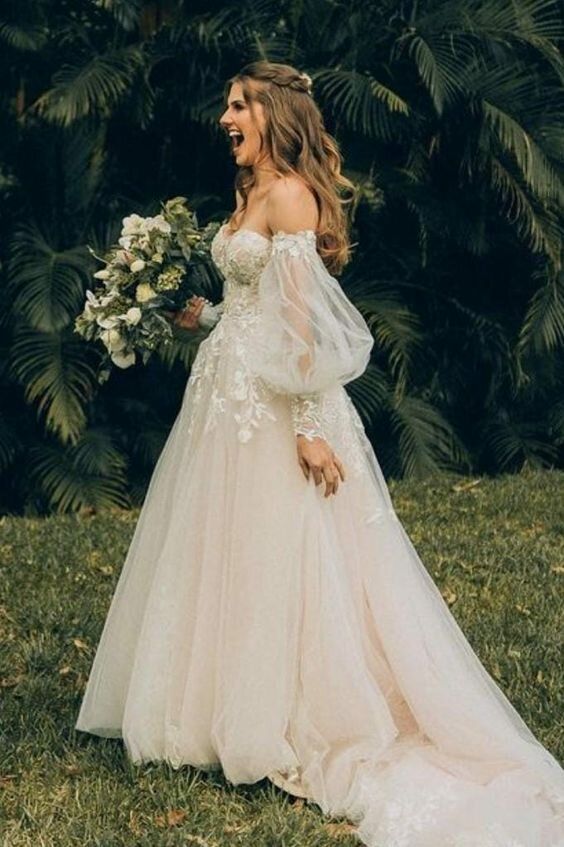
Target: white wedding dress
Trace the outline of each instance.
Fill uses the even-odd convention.
[[[167,760],[175,767],[221,768],[230,783],[252,783],[266,777],[290,792],[316,802],[328,816],[348,816],[362,842],[371,847],[562,847],[564,843],[564,770],[535,737],[480,663],[426,570],[396,514],[380,467],[344,385],[365,369],[373,342],[364,320],[323,265],[312,230],[269,238],[249,230],[230,231],[224,224],[213,240],[212,257],[225,278],[223,302],[214,308],[216,323],[199,347],[180,410],[156,466],[104,627],[75,728],[102,736],[122,737],[131,761]],[[336,496],[324,497],[325,486],[306,480],[297,460],[295,432],[323,435],[343,461],[347,475]]]

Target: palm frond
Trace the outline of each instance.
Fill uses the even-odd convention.
[[[108,434],[102,430],[87,430],[75,445],[65,448],[49,445],[32,448],[29,452],[28,461],[31,475],[48,500],[50,507],[58,512],[77,511],[86,506],[100,509],[115,506],[127,508],[130,504],[126,493],[125,458],[114,446]]]
[[[23,387],[26,402],[37,404],[38,414],[45,414],[45,422],[48,430],[58,435],[63,442],[76,442],[86,425],[86,404],[92,396],[95,377],[94,369],[86,362],[83,341],[73,336],[72,330],[61,333],[43,333],[23,328],[16,331],[11,352],[11,371]]]
[[[361,73],[354,70],[346,70],[329,68],[311,73],[313,81],[323,100],[353,129],[372,137],[390,140],[394,135],[394,123],[393,119],[395,115],[407,116],[410,112],[407,102],[390,88],[377,80],[367,72]]]
[[[389,403],[392,387],[388,376],[380,367],[370,362],[364,373],[346,386],[347,390],[354,402],[355,406],[366,424],[373,426],[378,418],[386,410]]]
[[[519,469],[526,465],[531,467],[542,468],[550,467],[558,456],[557,448],[549,442],[548,437],[541,430],[538,423],[532,423],[524,421],[512,421],[506,416],[501,416],[484,427],[484,441],[490,448],[495,458],[496,467],[503,471]]]
[[[14,23],[0,19],[0,41],[14,49],[24,52],[36,52],[42,49],[47,39],[47,29],[43,26],[25,24],[24,22]]]
[[[91,257],[83,246],[60,251],[53,248],[35,224],[24,224],[15,234],[12,241],[9,268],[9,289],[14,297],[14,313],[21,315],[36,330],[44,332],[55,332],[68,325],[79,309],[83,299],[85,286],[89,281],[92,269]]]
[[[369,327],[375,338],[377,345],[386,353],[395,382],[395,390],[401,393],[406,388],[408,372],[412,361],[413,349],[421,342],[422,334],[418,316],[408,308],[393,287],[382,281],[359,280],[347,289],[355,298],[355,304],[364,316]]]
[[[95,4],[109,13],[119,24],[125,31],[132,31],[138,26],[142,5],[141,0],[95,0]]]
[[[519,334],[517,345],[517,351],[519,355],[533,352],[538,354],[551,353],[558,347],[564,346],[564,269],[558,272],[546,274],[543,284],[539,287],[529,302]]]
[[[86,64],[78,66],[64,66],[53,78],[54,86],[36,100],[32,108],[48,120],[67,126],[80,118],[95,114],[99,114],[107,117],[119,101],[131,88],[137,75],[144,68],[146,57],[140,46],[131,46],[93,57]]]
[[[527,194],[516,178],[502,163],[496,156],[492,155],[489,160],[487,172],[492,186],[502,201],[501,210],[520,236],[534,252],[543,252],[552,259],[554,265],[558,265],[560,240],[557,228],[552,226],[545,210],[540,209]]]
[[[390,408],[392,426],[398,437],[399,455],[403,471],[406,477],[422,477],[443,470],[459,470],[463,464],[469,465],[470,461],[468,453],[450,424],[443,416],[438,409],[419,397],[406,395],[395,398]]]
[[[425,38],[418,32],[412,32],[403,38],[403,43],[398,41],[398,47],[405,47],[413,60],[422,81],[427,90],[438,116],[442,114],[446,105],[455,99],[459,91],[458,79],[460,72],[460,61],[456,59],[456,54],[444,49],[444,45],[429,37]]]
[[[516,119],[491,102],[482,99],[483,113],[486,121],[496,136],[503,150],[512,155],[526,183],[539,199],[553,200],[559,205],[564,205],[564,186],[559,175],[531,136],[519,123]]]

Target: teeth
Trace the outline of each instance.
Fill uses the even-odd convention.
[[[235,130],[230,130],[228,133],[231,138],[235,141],[236,145],[242,142],[243,138],[242,134]]]

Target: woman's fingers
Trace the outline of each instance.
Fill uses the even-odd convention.
[[[176,313],[175,324],[187,329],[193,329],[198,327],[198,319],[206,301],[205,298],[193,296],[190,300],[188,306]]]
[[[326,483],[326,487],[324,496],[327,497],[331,494],[336,494],[338,489],[338,483],[339,475],[336,467],[332,463],[331,465],[325,466],[323,470]]]
[[[333,454],[333,461],[337,468],[340,478],[344,482],[346,477],[345,474],[345,469],[343,464],[337,455]]]

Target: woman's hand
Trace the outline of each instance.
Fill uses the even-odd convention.
[[[206,298],[199,296],[193,295],[188,302],[189,306],[175,312],[165,311],[164,314],[172,320],[173,325],[190,330],[195,330],[199,328],[199,316],[206,302]]]
[[[303,435],[297,434],[297,440],[298,460],[307,481],[312,472],[316,486],[325,480],[326,486],[324,496],[327,497],[331,494],[337,494],[340,479],[345,482],[345,473],[343,464],[331,448],[327,441],[317,436],[311,441]]]

